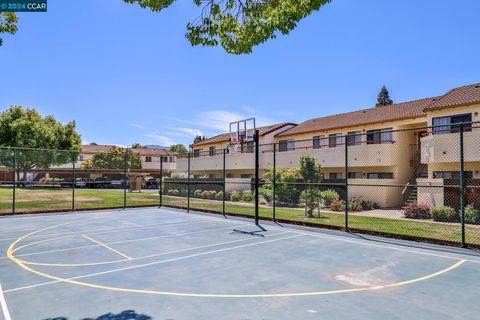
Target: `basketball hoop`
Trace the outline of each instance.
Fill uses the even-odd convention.
[[[232,154],[237,152],[239,144],[237,143],[230,143],[227,147],[228,153]]]

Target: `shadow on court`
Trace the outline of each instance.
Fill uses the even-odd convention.
[[[153,319],[150,316],[136,313],[134,310],[125,310],[120,313],[116,314],[111,313],[105,314],[95,318],[85,318],[81,320],[149,320]],[[66,317],[55,317],[57,318],[53,318],[43,319],[46,320],[70,320]]]

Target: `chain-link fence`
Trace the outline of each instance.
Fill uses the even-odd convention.
[[[205,151],[195,151],[187,155],[164,155],[154,150],[139,153],[129,149],[117,149],[87,155],[82,152],[11,148],[0,148],[0,214],[146,206],[163,206],[251,217],[255,216],[255,164],[259,173],[258,212],[260,219],[339,229],[399,238],[458,245],[480,246],[480,154],[479,150],[480,126],[474,123],[458,123],[432,127],[352,131],[345,134],[334,134],[306,139],[294,139],[258,145],[258,163],[255,158],[255,144],[244,144],[232,151],[224,147],[210,147]]]

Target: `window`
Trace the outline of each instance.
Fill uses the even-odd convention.
[[[248,142],[241,145],[241,153],[253,153],[254,151],[254,146],[253,142]]]
[[[234,178],[234,174],[230,173],[227,173],[226,176],[226,178]]]
[[[330,148],[338,146],[342,144],[342,138],[341,134],[330,134],[329,137],[329,146]]]
[[[333,172],[329,173],[329,179],[332,180],[336,180],[343,179],[343,173],[341,172]]]
[[[293,140],[282,140],[280,141],[279,142],[279,151],[281,152],[295,150],[295,141]]]
[[[84,155],[80,155],[79,157],[79,161],[85,161],[85,159]]]
[[[245,178],[244,179],[248,178],[252,178],[254,176],[251,174],[241,174],[241,178]]]
[[[313,149],[317,149],[319,148],[326,147],[327,145],[327,140],[324,135],[320,135],[322,136],[317,136],[313,137]]]
[[[393,139],[393,135],[392,128],[387,128],[383,129],[371,130],[367,131],[367,144],[389,144],[394,143]]]
[[[193,153],[193,157],[196,158],[200,157],[200,149],[194,149]]]
[[[436,179],[455,179],[459,180],[460,178],[460,171],[434,171],[433,174],[433,178]],[[465,178],[468,179],[473,179],[473,175],[472,171],[465,171]]]
[[[348,178],[351,179],[359,179],[363,178],[363,176],[361,172],[348,172]]]
[[[359,145],[361,144],[361,131],[355,131],[351,132],[348,132],[347,137],[347,144],[348,146]]]
[[[146,156],[145,158],[145,162],[152,162],[152,157],[150,156]]]
[[[460,128],[459,123],[467,123],[464,125],[465,131],[471,131],[472,113],[466,114],[443,117],[432,118],[432,126],[433,124],[432,133],[435,134],[444,134],[448,133],[459,132]]]
[[[394,177],[393,173],[391,172],[383,172],[379,173],[367,173],[367,178],[370,179],[393,179]]]
[[[215,156],[216,152],[214,151],[216,151],[216,147],[215,146],[211,146],[210,148],[209,146],[209,156]]]

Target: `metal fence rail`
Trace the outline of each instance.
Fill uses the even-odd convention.
[[[177,154],[175,164],[167,157],[161,157],[156,154],[139,156],[124,149],[121,153],[107,152],[98,155],[94,163],[77,151],[48,150],[0,147],[0,214],[6,214],[147,206],[166,206],[219,213],[225,215],[254,216],[257,209],[260,218],[285,222],[445,244],[480,247],[480,129],[477,123],[461,123],[432,127],[372,130],[258,145],[259,160],[255,159],[255,145],[239,147],[236,153],[231,153],[226,149],[196,151],[184,156]],[[255,166],[259,167],[260,183],[255,185]],[[258,198],[258,209],[254,203]]]

